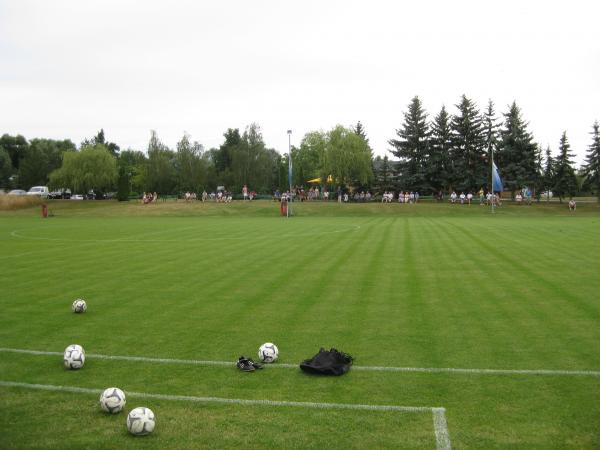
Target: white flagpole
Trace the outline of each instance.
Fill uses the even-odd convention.
[[[288,164],[289,192],[287,210],[287,216],[289,219],[292,201],[292,166],[291,143],[291,138],[292,130],[287,130],[288,138]]]
[[[491,155],[491,202],[492,212],[494,215],[495,211],[495,203],[496,201],[494,189],[494,169],[493,150],[493,146],[490,140],[489,147],[489,151]]]

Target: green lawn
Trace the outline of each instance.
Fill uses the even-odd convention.
[[[595,203],[581,204],[573,215],[565,205],[502,206],[493,216],[486,207],[439,204],[297,204],[292,220],[279,217],[276,203],[264,201],[226,205],[173,202],[155,204],[51,201],[51,218],[41,219],[38,208],[0,213],[0,348],[60,352],[71,343],[82,344],[89,356],[81,371],[64,371],[60,355],[38,355],[0,351],[0,381],[96,389],[117,386],[127,392],[221,398],[344,404],[444,407],[452,448],[600,448],[600,209]],[[173,400],[129,396],[126,410],[145,405],[154,410],[158,423],[152,436],[137,438],[126,434],[125,412],[111,417],[99,411],[96,394],[39,390],[0,385],[0,448],[182,448],[437,448],[431,412],[354,410]],[[240,373],[233,364],[240,354],[255,357],[260,343],[274,341],[280,349],[279,364],[297,364],[323,347],[336,347],[355,356],[355,370],[342,377],[314,377],[295,368],[269,367],[257,373]],[[386,367],[593,371],[587,374],[373,371],[370,366]],[[102,359],[93,354],[233,362],[231,366]],[[71,302],[79,296],[88,300],[87,314],[71,314]]]

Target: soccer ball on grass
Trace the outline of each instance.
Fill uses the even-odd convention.
[[[64,356],[63,361],[66,369],[75,370],[82,368],[85,362],[85,352],[81,345],[73,344],[67,347],[64,352]]]
[[[75,313],[84,313],[87,309],[87,305],[85,301],[86,300],[80,299],[79,298],[72,302],[72,311]]]
[[[106,389],[101,395],[99,401],[101,409],[112,414],[116,414],[122,410],[126,403],[126,398],[124,392],[120,389],[115,387],[111,387]]]
[[[267,363],[271,363],[275,361],[278,357],[278,349],[276,345],[272,343],[265,343],[261,345],[258,351],[258,356],[261,362]]]
[[[151,434],[155,427],[155,415],[149,408],[143,407],[138,407],[129,412],[127,419],[127,428],[130,433],[137,436]]]

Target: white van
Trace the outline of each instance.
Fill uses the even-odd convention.
[[[47,198],[48,196],[49,191],[47,186],[33,186],[26,194],[31,196],[35,195],[39,196],[43,198]]]

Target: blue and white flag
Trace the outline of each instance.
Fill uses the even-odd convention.
[[[503,190],[503,185],[496,165],[493,161],[492,174],[492,188],[493,192],[502,192]]]

